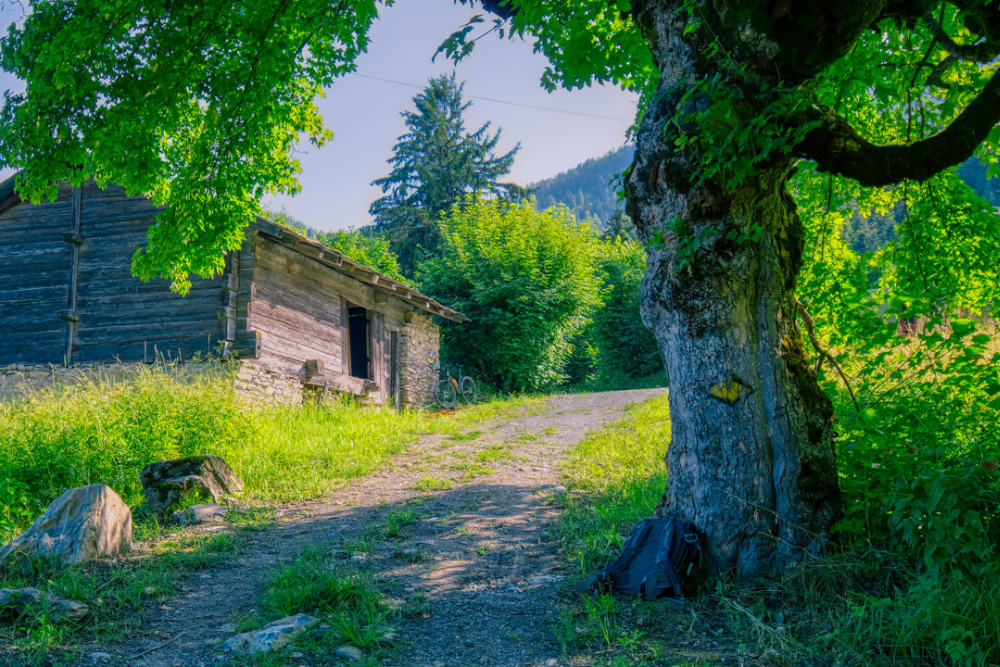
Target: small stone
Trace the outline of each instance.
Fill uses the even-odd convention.
[[[551,491],[553,495],[565,495],[568,491],[567,487],[561,485],[557,485],[553,487],[552,486]]]
[[[103,652],[92,652],[88,657],[94,662],[109,662],[112,660],[112,656],[110,654]]]
[[[190,526],[194,525],[216,523],[220,523],[225,520],[228,509],[224,506],[213,504],[198,504],[173,514],[172,518],[177,524]]]
[[[363,553],[359,552],[352,555],[351,560],[356,561],[366,561],[367,559],[367,555]]]
[[[420,550],[412,548],[402,549],[402,554],[405,555],[411,555],[418,554]]]
[[[363,656],[362,650],[354,646],[342,646],[336,650],[336,655],[355,661],[360,660]]]
[[[243,653],[257,653],[274,651],[283,647],[292,642],[294,638],[310,629],[318,623],[318,619],[312,617],[305,614],[299,614],[294,616],[284,618],[269,624],[258,630],[239,634],[227,640],[223,645],[226,650]]]
[[[552,575],[543,575],[530,578],[527,582],[530,585],[538,585],[551,583],[555,583],[560,582],[562,578],[558,576]]]

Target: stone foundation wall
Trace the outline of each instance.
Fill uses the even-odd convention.
[[[237,393],[246,404],[253,407],[262,407],[268,405],[301,405],[303,401],[303,384],[299,379],[286,376],[261,367],[250,361],[240,361],[240,366],[235,375],[235,388]]]
[[[109,363],[76,364],[69,367],[50,365],[31,365],[19,364],[0,366],[0,400],[17,397],[33,391],[62,386],[72,385],[85,381],[95,381],[118,382],[136,373],[144,365],[139,363],[127,364],[113,362]],[[225,373],[225,368],[219,363],[186,363],[184,364],[170,364],[163,366],[179,377],[194,377],[209,373]]]
[[[307,387],[301,379],[284,375],[264,368],[255,360],[170,364],[164,366],[179,377],[190,377],[213,373],[232,375],[236,392],[249,407],[263,407],[274,405],[301,405],[305,402],[321,400],[339,400],[343,394],[333,389],[324,392]],[[439,379],[439,365],[437,359],[440,342],[439,329],[431,317],[410,312],[400,329],[399,348],[400,372],[400,398],[402,407],[419,408],[434,404],[434,388]],[[74,365],[68,368],[51,365],[16,365],[0,366],[0,401],[53,386],[71,385],[87,380],[122,381],[138,371],[144,364],[109,363]],[[384,392],[379,391],[357,398],[362,404],[383,403]],[[432,365],[428,363],[428,358],[436,362]]]
[[[208,374],[220,377],[233,376],[235,390],[248,406],[259,407],[276,404],[289,405],[301,405],[303,401],[303,385],[298,379],[287,377],[259,367],[248,361],[240,361],[237,369],[230,364],[216,362],[172,364],[162,366],[178,379],[200,377]],[[0,366],[0,400],[12,398],[31,392],[55,386],[63,386],[97,380],[115,382],[126,380],[143,368],[143,364],[130,364],[113,363],[77,365],[66,367],[47,365],[18,365]]]
[[[409,312],[400,333],[400,401],[403,407],[412,408],[428,406],[434,402],[434,388],[439,379],[439,370],[438,353],[440,346],[440,330],[431,317]],[[427,362],[432,358],[436,362],[432,365]]]

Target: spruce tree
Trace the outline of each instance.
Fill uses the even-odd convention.
[[[392,170],[386,177],[373,181],[385,194],[371,205],[369,212],[374,216],[377,233],[387,238],[406,275],[413,276],[417,265],[427,257],[437,254],[440,241],[438,218],[469,194],[492,195],[508,198],[519,198],[524,192],[518,186],[498,182],[509,172],[520,144],[508,153],[499,156],[494,153],[502,132],[490,133],[490,122],[471,133],[466,131],[463,115],[472,103],[463,101],[463,86],[453,75],[433,78],[424,90],[413,98],[416,109],[402,113],[409,131],[400,137],[389,162]]]

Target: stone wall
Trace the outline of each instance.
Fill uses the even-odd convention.
[[[254,360],[241,361],[167,364],[171,371],[179,376],[193,376],[208,373],[231,374],[236,391],[248,406],[261,407],[272,405],[301,405],[304,401],[339,400],[343,395],[332,388],[325,392],[307,387],[302,380],[264,368]],[[437,360],[440,342],[439,329],[431,317],[410,312],[400,330],[399,348],[400,370],[400,397],[403,408],[422,408],[434,403],[433,389],[439,379],[439,364]],[[19,365],[0,366],[0,400],[53,386],[70,385],[86,380],[119,381],[136,372],[143,364],[108,363],[104,364],[78,364],[68,368],[51,365]],[[378,391],[356,399],[363,404],[381,403],[386,397],[384,392]],[[427,359],[435,359],[433,366]]]
[[[237,393],[245,403],[253,407],[262,407],[268,405],[301,405],[303,401],[303,383],[297,378],[289,377],[261,367],[250,361],[240,361],[240,366],[236,372],[234,382]]]
[[[200,363],[166,364],[162,366],[179,379],[198,377],[207,374],[222,376],[232,375],[235,389],[247,405],[260,407],[277,404],[288,405],[302,405],[303,385],[297,378],[292,378],[258,367],[250,361],[240,361],[235,369],[230,363],[210,362]],[[115,382],[125,380],[142,368],[143,364],[108,363],[104,364],[81,364],[65,367],[50,365],[19,365],[0,366],[0,400],[19,396],[32,391],[96,380]]]
[[[77,384],[84,381],[119,382],[133,375],[148,364],[111,362],[109,363],[90,363],[74,364],[69,367],[46,365],[17,364],[0,367],[0,400],[16,397],[32,391]],[[167,363],[159,365],[178,379],[198,377],[208,374],[225,374],[229,369],[221,363],[213,362],[189,363]]]
[[[399,356],[400,362],[400,401],[403,407],[412,408],[428,406],[434,402],[434,388],[439,379],[439,369],[438,354],[440,346],[440,338],[439,329],[431,317],[415,313],[407,313],[405,324],[401,327]],[[435,363],[430,365],[427,359],[433,359]]]

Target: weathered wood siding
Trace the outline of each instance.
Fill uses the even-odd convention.
[[[253,279],[244,337],[259,340],[258,359],[267,368],[290,375],[297,375],[306,360],[315,359],[322,361],[326,372],[346,374],[344,347],[347,326],[345,300],[370,310],[373,380],[382,392],[388,391],[390,368],[388,334],[405,316],[404,308],[397,302],[377,303],[374,289],[264,236],[257,236],[253,242],[253,249],[241,257],[241,292],[245,286],[243,257],[253,260]]]
[[[153,361],[157,354],[172,359],[213,351],[225,331],[220,322],[224,278],[193,279],[190,292],[184,297],[170,291],[168,280],[156,279],[146,284],[131,275],[132,254],[146,242],[146,233],[159,209],[143,197],[126,197],[123,189],[114,185],[103,191],[94,182],[82,185],[79,202],[79,232],[74,241],[63,237],[75,234],[72,188],[61,188],[58,202],[36,206],[20,204],[0,215],[0,363],[63,363],[66,357],[68,333],[72,329],[72,363]],[[72,288],[75,270],[75,300]],[[74,245],[80,249],[74,258]]]
[[[18,204],[0,214],[0,363],[44,363],[61,364],[63,360],[67,325],[59,316],[59,312],[67,308],[71,250],[71,245],[64,240],[64,233],[70,231],[72,224],[72,189],[67,186],[59,189],[57,201],[38,205]]]

